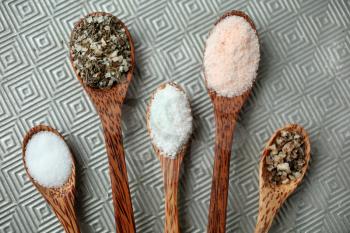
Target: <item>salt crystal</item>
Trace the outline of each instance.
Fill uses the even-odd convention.
[[[280,171],[288,171],[286,172],[290,173],[290,167],[288,163],[282,163],[277,165],[277,170]]]
[[[207,40],[204,57],[204,63],[205,75],[208,87],[213,90],[219,95],[227,97],[239,96],[249,89],[250,89],[256,77],[260,58],[260,51],[258,38],[255,31],[247,21],[243,17],[237,16],[229,16],[222,20],[214,27]]]
[[[164,88],[156,92],[152,101],[150,109],[150,125],[151,137],[155,145],[163,152],[164,156],[170,157],[174,157],[184,144],[186,144],[192,132],[192,116],[189,102],[184,92],[169,84],[167,84]]]
[[[71,174],[72,170],[72,160],[69,148],[68,147],[64,140],[57,135],[51,132],[47,131],[42,131],[34,134],[28,142],[25,153],[25,160],[28,172],[33,179],[41,185],[50,188],[55,187],[59,187],[65,184],[68,180]]]

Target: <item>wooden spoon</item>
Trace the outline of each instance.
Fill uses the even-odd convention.
[[[74,158],[71,152],[72,164],[72,172],[70,177],[66,183],[62,187],[56,188],[48,188],[41,185],[34,180],[30,174],[27,169],[25,157],[26,147],[29,141],[33,135],[39,132],[43,131],[47,131],[52,132],[60,137],[64,140],[63,136],[56,130],[48,126],[40,125],[33,128],[25,135],[22,146],[22,158],[26,172],[31,181],[34,185],[51,207],[67,233],[80,233],[79,227],[75,210],[76,190],[76,175]]]
[[[74,68],[73,61],[73,53],[70,49],[70,61],[76,75],[94,104],[102,122],[108,158],[111,183],[116,226],[117,232],[124,233],[128,233],[135,232],[135,223],[133,213],[132,203],[129,189],[125,157],[122,139],[121,120],[121,109],[127,92],[128,86],[132,78],[133,72],[135,66],[134,45],[131,35],[126,26],[122,24],[129,41],[131,54],[131,66],[127,74],[127,79],[123,82],[115,85],[108,89],[96,89],[84,84],[81,78]],[[111,16],[111,14],[103,12],[95,12],[85,16]],[[82,19],[74,25],[73,33],[79,26],[83,19]]]
[[[240,96],[230,97],[224,97],[219,95],[214,91],[208,88],[208,92],[213,103],[216,126],[215,156],[211,192],[207,233],[225,233],[226,219],[227,200],[229,180],[229,172],[231,151],[233,140],[234,130],[236,123],[237,117],[243,105],[249,96],[251,91],[249,89]],[[230,11],[222,16],[215,24],[216,25],[222,20],[230,16],[239,16],[244,18],[256,32],[256,28],[252,20],[244,12],[238,11]]]
[[[185,154],[189,145],[188,141],[180,150],[175,157],[166,157],[162,151],[152,142],[153,147],[159,160],[160,160],[162,173],[163,173],[163,179],[165,195],[165,220],[164,233],[178,233],[180,232],[178,216],[178,207],[177,203],[178,197],[178,191],[179,175],[182,162]],[[184,92],[181,87],[174,83],[170,83],[166,84],[163,84],[157,88],[157,90],[152,94],[150,103],[147,109],[147,127],[149,135],[151,135],[150,118],[150,110],[155,93],[159,90],[163,89],[167,85],[171,85],[175,87],[180,91]]]
[[[302,181],[308,167],[310,159],[310,144],[309,137],[306,131],[300,126],[296,124],[288,124],[282,128],[278,129],[272,136],[268,142],[266,147],[264,150],[260,160],[259,173],[259,181],[260,185],[259,190],[260,195],[259,200],[259,210],[258,219],[255,231],[255,233],[267,233],[271,226],[273,219],[277,212],[284,202],[295,190]],[[270,183],[268,179],[268,174],[266,162],[266,157],[269,153],[268,146],[272,145],[276,138],[279,134],[281,130],[293,131],[298,133],[302,136],[304,140],[305,152],[305,161],[306,163],[302,169],[301,176],[287,184],[275,185]]]

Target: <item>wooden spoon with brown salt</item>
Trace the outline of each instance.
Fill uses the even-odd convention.
[[[126,26],[121,22],[120,22],[127,36],[130,47],[130,63],[131,65],[126,75],[126,79],[117,84],[107,89],[101,89],[93,88],[85,84],[76,69],[73,63],[73,52],[71,48],[70,53],[70,58],[71,64],[79,80],[87,93],[94,104],[102,122],[108,158],[112,192],[116,226],[118,232],[128,233],[135,232],[135,225],[132,204],[129,187],[122,137],[121,122],[121,110],[127,91],[130,82],[132,78],[135,65],[134,46],[132,38]],[[92,16],[112,16],[111,14],[103,12],[94,12],[85,17]],[[75,24],[73,31],[74,33],[81,24],[83,19]]]
[[[310,158],[310,144],[309,137],[306,131],[300,126],[296,124],[289,124],[278,130],[274,133],[268,142],[266,147],[263,152],[260,160],[259,173],[259,181],[260,185],[259,196],[260,194],[259,203],[259,209],[258,220],[256,226],[255,233],[267,233],[270,228],[275,215],[284,202],[295,190],[300,184],[307,170]],[[305,163],[300,172],[300,174],[297,178],[293,178],[289,183],[285,184],[274,184],[270,182],[269,177],[269,172],[267,169],[266,158],[270,153],[269,147],[274,143],[276,139],[280,134],[282,130],[289,132],[295,132],[302,136],[303,140],[304,148]]]
[[[64,140],[63,136],[56,130],[48,126],[40,125],[33,128],[25,135],[22,146],[22,158],[25,169],[27,174],[31,181],[34,185],[51,207],[67,233],[80,233],[79,227],[77,219],[75,207],[76,199],[76,175],[74,159],[71,153],[72,165],[72,171],[70,176],[67,182],[62,186],[58,188],[48,188],[41,185],[33,179],[28,170],[26,163],[25,156],[27,145],[32,136],[37,133],[47,131],[51,132],[55,134]]]
[[[204,67],[204,72],[207,88],[214,108],[214,112],[216,127],[216,136],[214,153],[215,153],[213,173],[211,192],[209,211],[207,233],[225,233],[226,224],[227,201],[229,181],[229,174],[231,151],[233,141],[234,131],[237,121],[238,115],[243,105],[249,97],[251,91],[251,87],[240,95],[231,97],[222,96],[214,90],[208,87],[208,78],[206,72],[206,67]],[[216,26],[223,20],[231,16],[237,16],[241,17],[248,22],[251,27],[256,34],[256,28],[252,20],[244,12],[238,11],[232,11],[223,15],[215,24]]]

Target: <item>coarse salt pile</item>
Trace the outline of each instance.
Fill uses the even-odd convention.
[[[186,144],[192,132],[192,116],[189,102],[184,92],[169,84],[168,84],[162,89],[155,92],[150,109],[150,130],[153,143],[162,151],[164,156],[170,157],[174,157],[184,144]]]
[[[271,145],[267,148],[269,151],[269,155],[267,155],[265,161],[267,166],[268,176],[269,181],[273,184],[287,184],[292,181],[298,179],[302,174],[302,170],[306,163],[305,156],[305,150],[304,139],[300,133],[286,130],[282,130]]]
[[[256,33],[249,23],[242,17],[237,16],[229,16],[222,20],[214,27],[207,40],[204,57],[204,63],[205,75],[208,87],[216,92],[218,95],[228,97],[239,96],[249,89],[250,89],[257,75],[257,71],[259,63],[260,57],[259,41]]]
[[[32,178],[41,185],[48,188],[59,187],[65,184],[69,178],[71,174],[72,170],[72,160],[69,148],[68,147],[64,140],[57,135],[51,132],[47,131],[42,131],[34,134],[28,142],[25,153],[25,160],[27,169]]]

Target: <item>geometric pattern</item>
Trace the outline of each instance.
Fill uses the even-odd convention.
[[[83,232],[115,232],[108,166],[101,124],[93,105],[81,87],[70,66],[68,56],[68,39],[74,22],[91,11],[108,11],[122,19],[129,28],[134,39],[136,51],[136,68],[123,110],[123,131],[129,181],[137,229],[141,233],[163,233],[164,216],[163,187],[160,165],[151,146],[146,127],[146,107],[151,92],[161,83],[172,80],[180,84],[189,94],[194,116],[194,130],[191,148],[185,156],[180,178],[180,220],[182,233],[206,233],[213,161],[214,129],[213,109],[203,81],[202,60],[204,45],[208,32],[221,14],[232,9],[239,9],[248,13],[255,22],[260,36],[262,56],[257,80],[251,96],[241,112],[235,134],[231,161],[229,194],[227,218],[227,232],[244,233],[253,232],[258,212],[258,160],[265,143],[274,130],[288,122],[301,123],[310,132],[312,147],[312,161],[304,182],[288,200],[278,214],[270,233],[349,233],[350,225],[350,22],[350,0],[319,1],[289,0],[217,0],[213,1],[197,0],[160,1],[156,0],[115,0],[73,1],[47,0],[43,1],[25,0],[1,0],[0,5],[0,232],[7,233],[27,232],[54,233],[64,232],[56,217],[26,176],[21,159],[21,145],[23,136],[28,129],[40,123],[46,123],[56,128],[65,136],[77,160],[78,188],[78,218]]]

